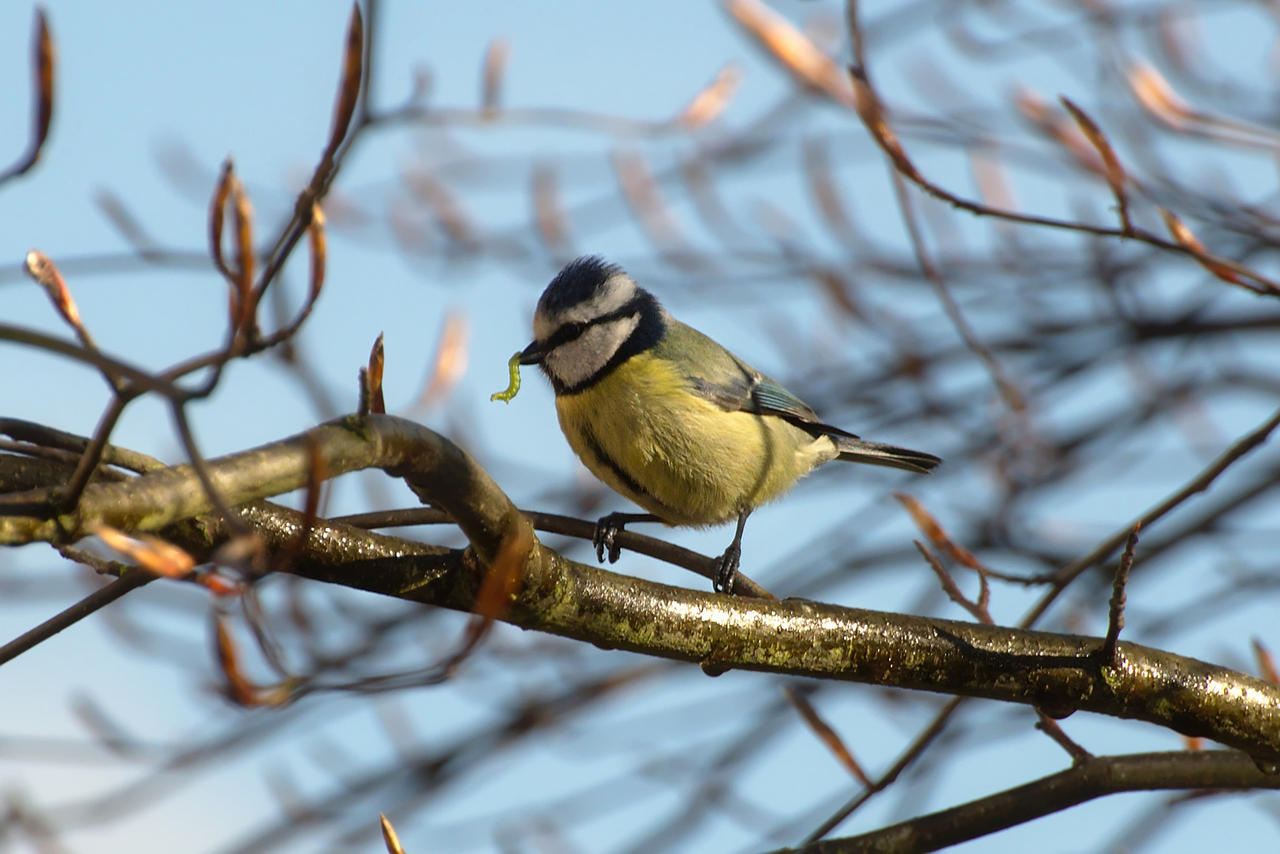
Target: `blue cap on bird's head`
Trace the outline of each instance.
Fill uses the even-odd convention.
[[[543,292],[537,307],[539,312],[553,315],[591,299],[603,283],[613,276],[624,272],[620,266],[606,261],[598,256],[580,256],[563,267]]]

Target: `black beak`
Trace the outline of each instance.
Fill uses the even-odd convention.
[[[519,363],[522,365],[530,365],[541,364],[544,358],[545,354],[541,347],[541,343],[535,340],[526,347],[519,355]]]

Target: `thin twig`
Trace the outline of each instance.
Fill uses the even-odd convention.
[[[993,626],[995,622],[984,601],[974,602],[970,600],[962,593],[949,573],[930,549],[918,540],[913,540],[914,544],[938,578],[944,591],[952,601],[958,604],[981,622]],[[988,589],[983,585],[983,599]]]
[[[1055,584],[1032,608],[1019,623],[1019,627],[1029,627],[1035,624],[1048,608],[1075,578],[1104,560],[1129,537],[1135,528],[1146,528],[1196,494],[1208,489],[1215,479],[1234,463],[1265,442],[1270,435],[1280,424],[1280,409],[1277,409],[1268,419],[1240,438],[1184,485],[1117,532],[1105,539],[1088,554],[1062,567],[1057,573]]]
[[[1042,710],[1036,709],[1037,719],[1036,728],[1047,735],[1070,755],[1075,763],[1091,758],[1092,754],[1068,736],[1058,723]]]
[[[0,665],[13,659],[132,591],[154,580],[158,576],[139,570],[133,570],[91,594],[0,647]]]
[[[955,697],[948,702],[902,753],[892,766],[868,788],[854,797],[805,837],[803,844],[807,845],[822,839],[876,794],[891,785],[910,765],[914,764],[937,739],[955,712],[967,698]]]
[[[1119,654],[1118,645],[1119,636],[1124,624],[1124,612],[1126,601],[1126,586],[1134,559],[1134,552],[1138,539],[1138,533],[1141,527],[1138,523],[1131,531],[1127,539],[1113,582],[1113,592],[1109,605],[1108,627],[1099,656],[1105,667],[1117,667]]]

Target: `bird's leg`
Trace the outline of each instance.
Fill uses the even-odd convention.
[[[598,562],[604,563],[607,551],[609,563],[616,563],[623,549],[616,541],[617,536],[622,533],[626,524],[633,522],[662,522],[663,520],[655,515],[647,513],[627,513],[615,512],[602,517],[597,521],[592,540],[596,550]]]
[[[741,542],[746,521],[752,511],[748,508],[739,512],[736,530],[733,540],[717,562],[716,572],[713,581],[713,589],[717,592],[732,593],[741,555]]]

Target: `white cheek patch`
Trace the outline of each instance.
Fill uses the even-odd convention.
[[[581,336],[557,347],[545,356],[544,365],[549,373],[564,385],[572,387],[590,379],[603,368],[639,325],[640,317],[639,313],[589,327]]]

